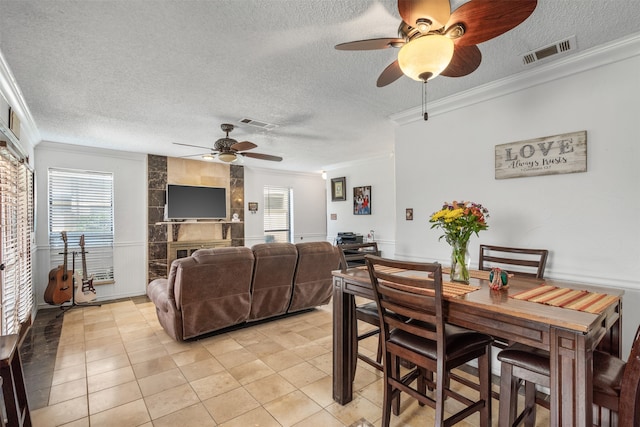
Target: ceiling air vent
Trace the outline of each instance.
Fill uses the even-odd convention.
[[[527,53],[523,55],[523,63],[527,66],[552,57],[556,57],[576,49],[576,39],[574,35],[569,38],[531,52]]]
[[[238,122],[245,124],[262,129],[267,130],[271,130],[277,127],[277,125],[263,122],[247,118],[243,118]]]

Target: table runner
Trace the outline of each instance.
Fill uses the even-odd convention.
[[[511,298],[544,304],[586,312],[594,314],[598,314],[613,302],[618,300],[620,297],[611,295],[583,290],[576,290],[568,288],[562,288],[550,285],[542,284],[536,288],[509,295]]]
[[[446,281],[442,281],[443,287],[442,291],[444,297],[454,297],[461,296],[479,289],[478,287],[470,286],[462,283],[458,283]],[[384,272],[393,274],[394,273],[399,273],[404,272],[409,270],[402,269],[391,267],[379,266],[378,269]],[[365,266],[360,266],[356,269],[361,269],[365,270],[368,268]]]

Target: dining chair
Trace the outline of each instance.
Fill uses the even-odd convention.
[[[356,305],[355,310],[356,322],[353,321],[355,342],[354,346],[357,352],[357,358],[382,372],[382,349],[379,337],[378,341],[376,359],[372,358],[358,350],[360,341],[379,334],[380,319],[379,319],[377,306],[375,302],[371,301],[362,304]],[[337,245],[341,258],[341,268],[343,272],[352,267],[365,266],[365,255],[370,254],[379,255],[379,250],[376,242],[359,244],[343,244]],[[362,321],[376,327],[373,329],[358,335],[358,330],[357,321]],[[355,376],[355,365],[352,371]]]
[[[536,421],[536,385],[549,387],[550,379],[550,361],[548,352],[536,349],[520,344],[515,344],[503,350],[496,356],[501,363],[499,427],[518,426],[523,422],[526,427],[534,426]],[[595,350],[593,357],[593,402],[596,406],[606,408],[617,414],[618,427],[637,427],[640,423],[640,325],[636,332],[630,355],[627,362],[613,355]],[[525,389],[525,399],[523,411],[517,413],[518,390],[523,381]]]
[[[548,250],[544,249],[538,249],[518,248],[488,245],[480,245],[479,266],[479,270],[490,270],[495,267],[498,267],[520,276],[539,278],[543,278],[548,254]]]
[[[381,322],[383,358],[384,385],[382,427],[389,427],[392,408],[395,415],[400,415],[400,394],[404,392],[417,400],[421,406],[426,404],[435,409],[435,426],[452,425],[479,411],[481,427],[488,427],[491,423],[491,344],[493,340],[490,336],[446,323],[443,302],[443,289],[441,265],[436,263],[422,263],[390,260],[368,254],[365,258],[368,267]],[[450,371],[472,360],[477,360],[478,374],[480,387],[478,400],[474,401],[456,391],[451,385]],[[445,420],[445,399],[451,397],[465,406]],[[400,360],[409,361],[411,368],[404,366],[401,372]],[[450,406],[448,411],[457,410],[459,406]]]

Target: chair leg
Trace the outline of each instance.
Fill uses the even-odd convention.
[[[524,422],[525,427],[535,427],[536,419],[536,390],[535,383],[529,381],[525,381],[525,407],[529,414],[525,417]]]
[[[500,392],[499,419],[499,427],[512,427],[517,413],[517,379],[512,376],[513,366],[502,361],[501,369]]]
[[[401,376],[400,361],[397,356],[392,356],[392,362],[391,371],[393,372],[393,376],[396,380],[400,381]],[[400,413],[400,391],[398,390],[393,397],[393,414],[397,417]]]
[[[446,374],[443,366],[438,366],[436,374],[435,410],[435,419],[434,426],[442,426],[444,419],[444,414],[445,388],[446,378],[448,375]],[[444,362],[440,362],[441,365]]]
[[[489,427],[491,416],[491,401],[492,397],[491,388],[491,346],[488,345],[485,354],[478,358],[480,394],[480,399],[484,400],[485,404],[483,408],[480,412],[480,427]]]
[[[388,352],[385,356],[384,378],[385,384],[384,383],[383,404],[383,411],[381,423],[381,427],[389,427],[390,424],[391,412],[393,401],[393,389],[389,381],[389,377],[393,377],[394,373],[394,366],[397,364],[393,362],[395,361],[389,359],[396,359],[388,356]],[[391,364],[387,364],[390,360]]]

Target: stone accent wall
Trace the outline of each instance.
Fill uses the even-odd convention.
[[[174,224],[170,226],[164,222],[164,211],[166,186],[169,181],[168,172],[168,162],[165,156],[148,155],[148,273],[148,282],[160,277],[167,277],[168,265],[168,241],[178,241],[181,227],[192,227],[196,230],[200,227],[221,227],[222,238],[231,239],[231,246],[244,246],[244,166],[230,165],[229,173],[230,215],[237,213],[241,222],[217,224],[212,223],[184,224]]]

